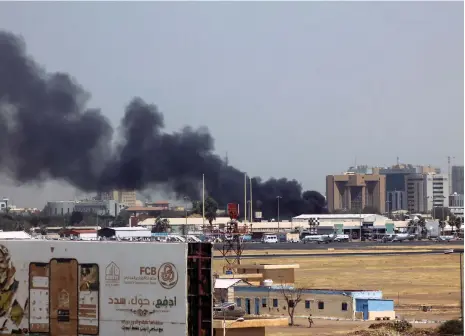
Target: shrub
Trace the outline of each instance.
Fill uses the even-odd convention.
[[[369,329],[381,329],[381,328],[390,330],[398,332],[404,332],[408,331],[412,329],[412,324],[407,321],[403,320],[395,320],[397,321],[389,322],[384,322],[372,324],[369,327]]]
[[[449,336],[450,335],[463,335],[464,331],[463,324],[463,322],[459,320],[449,320],[439,325],[438,330],[439,335]]]

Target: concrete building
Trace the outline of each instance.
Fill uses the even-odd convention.
[[[408,208],[409,212],[414,213],[429,213],[435,207],[447,207],[449,203],[449,187],[447,175],[430,173],[428,174],[412,174],[407,176],[405,184],[406,184]]]
[[[98,201],[99,200],[112,200],[117,202],[123,204],[128,207],[132,207],[137,205],[136,192],[135,190],[111,190],[113,191],[105,192],[99,192],[97,196]]]
[[[411,174],[415,174],[440,173],[440,169],[432,166],[426,166],[406,164],[401,164],[399,163],[390,167],[371,167],[364,165],[352,167],[348,168],[348,172],[359,174],[369,174],[382,175],[386,176],[386,212],[390,212],[402,210],[407,210],[408,206],[407,197],[407,192],[405,188],[405,177]]]
[[[114,200],[84,200],[75,202],[74,210],[83,213],[92,213],[97,214],[102,216],[105,215],[116,217],[119,213],[124,207],[124,205],[119,203]]]
[[[449,195],[449,207],[464,207],[464,196],[463,194],[459,194],[455,192],[451,195]]]
[[[245,265],[233,265],[235,272],[231,275],[221,275],[219,281],[229,277],[231,291],[227,293],[228,301],[234,300],[237,305],[245,310],[246,314],[261,315],[265,314],[275,316],[282,316],[287,314],[287,303],[283,291],[292,291],[295,281],[295,270],[299,268],[299,264],[284,265],[262,264],[253,264]],[[373,320],[379,317],[395,318],[394,305],[392,300],[383,300],[381,291],[320,289],[302,289],[302,302],[296,306],[295,316],[307,316],[311,314],[316,317],[328,317],[350,319],[358,319]],[[234,287],[237,280],[242,280],[248,282]]]
[[[326,194],[328,206],[328,210],[332,212],[339,209],[344,209],[355,212],[361,212],[362,209],[368,206],[378,209],[381,213],[385,213],[385,201],[386,191],[385,186],[386,178],[384,175],[347,173],[342,175],[330,175],[326,177]]]
[[[306,230],[310,229],[311,225],[316,228],[316,234],[330,234],[335,232],[339,234],[347,234],[354,239],[358,239],[361,237],[371,237],[374,235],[390,234],[395,233],[398,221],[394,221],[385,216],[373,214],[333,214],[313,215],[303,214],[293,218],[292,221],[294,227],[298,227]],[[404,226],[404,221],[403,223],[398,226]]]
[[[152,237],[151,230],[140,227],[112,227],[110,228],[103,228],[98,231],[98,236],[103,237],[110,238],[114,237],[115,238],[125,239],[148,238]]]
[[[214,295],[216,302],[234,302],[234,291],[233,287],[238,286],[250,286],[251,284],[241,279],[219,278],[214,280]]]
[[[387,168],[379,168],[379,174],[386,176],[386,211],[389,212],[408,209],[407,192],[405,182],[406,176],[413,174],[417,174],[440,173],[440,169],[432,166],[417,166],[409,164],[397,164]]]
[[[179,217],[181,218],[167,218],[170,224],[171,228],[171,233],[176,234],[182,234],[186,233],[190,231],[201,231],[203,226],[204,225],[209,226],[209,221],[200,217],[191,217],[185,218]],[[230,219],[229,217],[217,217],[212,223],[215,228],[220,229],[224,227]],[[156,218],[148,218],[136,224],[140,227],[152,228],[155,224]]]
[[[378,174],[379,172],[379,168],[375,167],[370,167],[367,165],[358,165],[350,167],[349,168],[347,171],[348,173],[363,174]]]
[[[61,232],[62,237],[67,238],[69,238],[75,240],[81,240],[86,241],[97,240],[97,229],[66,229]]]
[[[170,202],[166,201],[157,201],[153,202],[146,202],[146,207],[154,207],[159,208],[162,210],[169,210],[170,208]]]
[[[0,239],[3,240],[14,239],[12,240],[23,239],[32,239],[32,236],[24,231],[0,231]]]
[[[77,201],[49,201],[46,206],[48,215],[51,216],[60,216],[71,215],[74,210],[76,202]]]
[[[275,283],[285,285],[291,285],[295,283],[295,269],[301,267],[297,264],[279,265],[267,264],[269,265],[259,264],[246,264],[238,265],[228,265],[229,270],[232,270],[234,274],[234,279],[240,279],[252,285],[257,286],[261,285],[267,280],[271,280]],[[231,278],[231,275],[220,275],[220,278]]]
[[[451,171],[451,186],[452,188],[451,193],[464,194],[464,167],[463,165],[461,166],[452,166]]]
[[[403,210],[407,210],[408,208],[407,196],[407,192],[403,190],[395,190],[393,191],[387,191],[386,194],[386,211],[387,213],[391,213],[395,211]],[[405,185],[405,180],[404,183]]]
[[[307,316],[311,314],[315,317],[329,317],[347,319],[355,319],[374,320],[379,317],[384,318],[395,319],[395,315],[394,304],[392,300],[383,300],[381,291],[349,290],[315,289],[303,289],[301,299],[303,300],[295,307],[295,316]],[[283,291],[292,291],[292,287],[280,286],[233,286],[235,303],[246,311],[246,314],[260,315],[265,314],[273,316],[279,316],[286,314],[287,306]]]

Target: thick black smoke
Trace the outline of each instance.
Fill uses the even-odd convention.
[[[244,173],[226,164],[214,152],[214,141],[207,129],[194,129],[187,127],[177,133],[169,134],[163,132],[164,125],[163,116],[154,105],[148,104],[139,98],[134,98],[126,108],[119,133],[115,136],[109,122],[98,109],[87,108],[89,96],[67,73],[49,73],[37,65],[33,59],[27,55],[25,45],[22,39],[8,32],[0,32],[0,168],[20,183],[39,182],[48,179],[65,180],[84,191],[108,190],[112,188],[142,189],[152,186],[165,186],[180,196],[188,196],[193,200],[199,198],[199,181],[204,173],[208,193],[221,205],[231,202],[243,202],[244,194],[243,185]],[[280,196],[280,213],[282,217],[303,213],[325,213],[325,200],[321,194],[311,191],[302,193],[301,185],[295,180],[273,179],[263,182],[258,178],[253,178],[254,208],[261,208],[265,217],[275,217],[278,209],[276,196]],[[111,143],[113,138],[122,139],[116,146]]]

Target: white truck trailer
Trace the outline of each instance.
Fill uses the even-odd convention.
[[[188,331],[188,320],[199,320],[191,313],[202,309],[198,306],[189,308],[189,302],[196,304],[195,294],[188,301],[188,248],[188,243],[159,244],[155,243],[47,241],[35,240],[5,240],[0,242],[0,335],[13,335],[18,334],[63,336],[96,335],[112,336],[121,335],[193,335],[195,331]],[[207,288],[206,298],[210,294]],[[205,315],[203,320],[209,319]]]

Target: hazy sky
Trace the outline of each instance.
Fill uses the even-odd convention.
[[[0,2],[0,28],[23,35],[34,58],[49,70],[70,72],[92,95],[92,105],[100,107],[116,126],[119,122],[125,106],[135,94],[157,104],[164,113],[168,132],[186,125],[207,126],[216,140],[216,150],[223,157],[227,151],[231,164],[256,176],[297,178],[305,188],[325,192],[325,175],[343,171],[357,159],[358,164],[381,165],[395,164],[397,155],[405,163],[438,165],[447,170],[447,155],[456,156],[455,164],[463,164],[464,142],[464,69],[463,2],[292,2],[230,3],[224,2],[80,3],[50,3]],[[36,188],[3,188],[3,195],[10,196],[16,205],[43,205],[46,200],[72,197],[74,191],[52,184]]]

